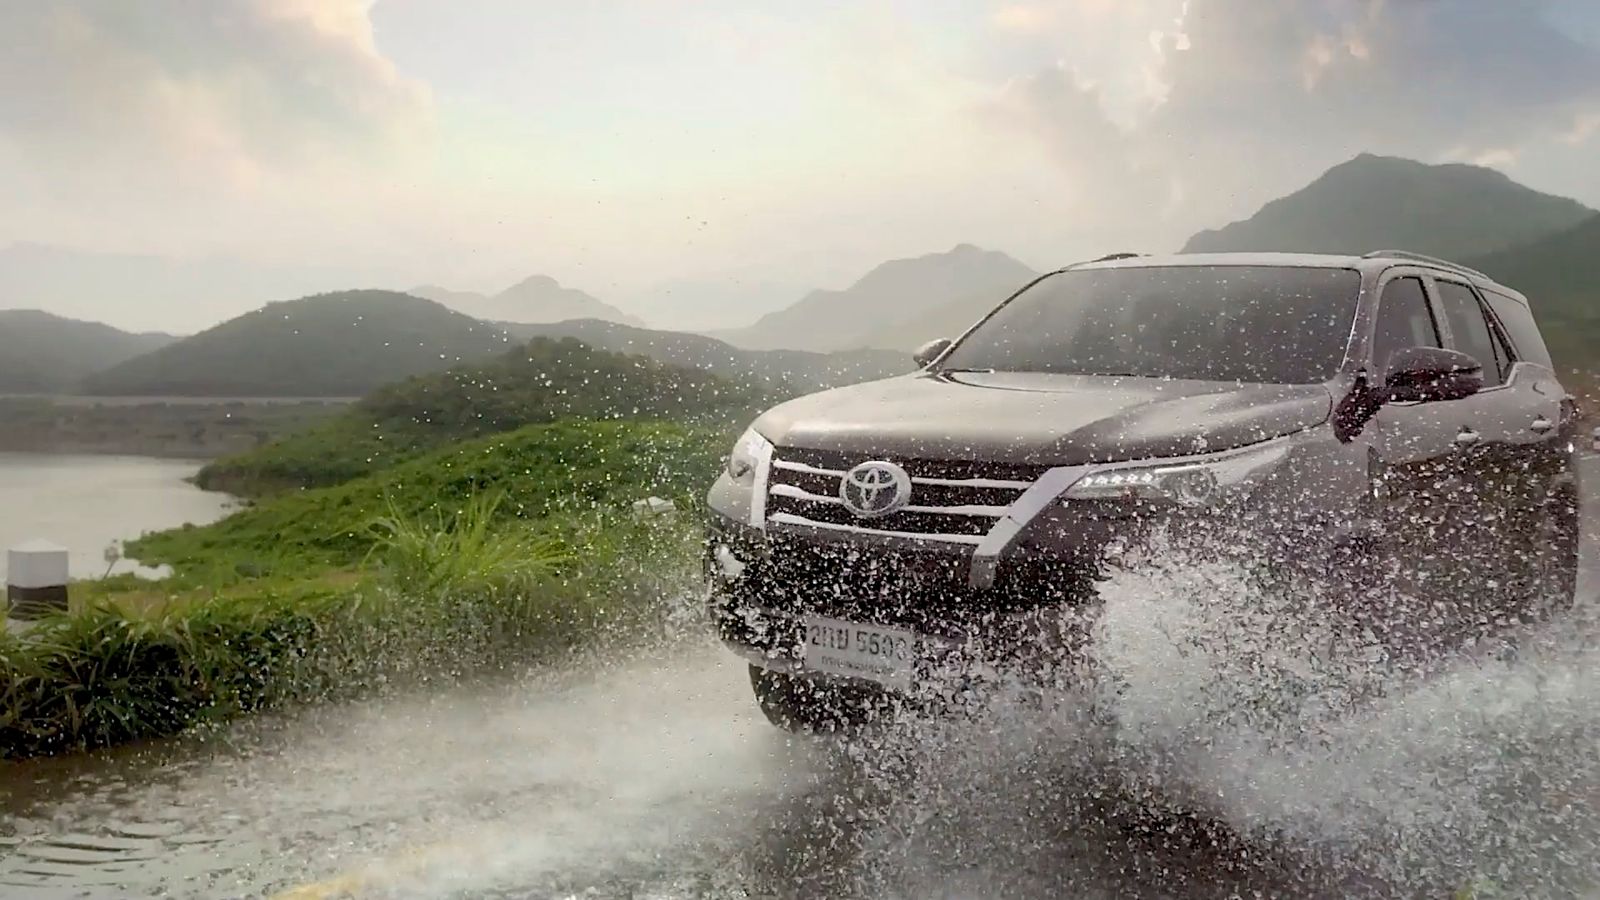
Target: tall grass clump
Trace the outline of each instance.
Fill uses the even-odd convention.
[[[338,633],[359,602],[346,592],[302,591],[214,597],[150,613],[132,611],[105,600],[72,614],[57,614],[41,620],[25,635],[0,634],[0,757],[16,757],[96,747],[175,732],[211,720],[220,720],[326,690],[325,673],[316,672],[317,649],[326,635]]]
[[[495,528],[495,519],[505,500],[505,492],[497,490],[471,495],[454,515],[447,515],[437,508],[421,515],[408,515],[390,499],[387,514],[374,518],[369,527],[374,537],[366,562],[377,561],[398,589],[413,596],[428,596],[466,590],[525,590],[554,574],[560,566],[571,561],[571,555],[555,536],[538,534],[530,527]]]

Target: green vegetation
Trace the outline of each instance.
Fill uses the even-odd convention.
[[[498,519],[535,520],[558,515],[581,515],[626,504],[649,493],[685,501],[710,482],[730,436],[724,431],[657,422],[566,422],[528,427],[509,433],[452,445],[334,487],[282,494],[211,525],[167,531],[128,543],[128,553],[149,565],[166,563],[209,584],[225,582],[239,572],[247,577],[357,564],[373,544],[368,524],[379,516],[452,515],[483,491],[501,491],[505,497],[495,513]]]
[[[1332,169],[1301,190],[1268,203],[1252,218],[1194,235],[1184,248],[1184,252],[1251,251],[1285,251],[1357,254],[1378,249],[1400,248],[1459,260],[1534,241],[1573,227],[1596,213],[1576,201],[1534,191],[1491,169],[1463,164],[1430,165],[1410,160],[1363,154]]]
[[[513,430],[524,425],[570,419],[611,420],[666,420],[723,426],[750,415],[771,396],[762,391],[740,387],[701,371],[663,365],[648,359],[595,350],[575,340],[538,339],[484,363],[412,378],[377,390],[336,419],[253,452],[220,460],[201,470],[199,485],[245,496],[262,496],[284,489],[335,485],[400,464],[457,441]]]
[[[75,613],[47,618],[26,636],[0,634],[0,757],[59,752],[172,733],[287,702],[347,695],[436,673],[497,666],[629,639],[672,612],[697,564],[698,536],[691,516],[635,519],[627,507],[647,493],[670,497],[692,509],[692,494],[712,477],[726,434],[663,422],[562,422],[456,444],[340,486],[273,498],[215,524],[154,534],[131,543],[128,551],[148,563],[172,563],[178,574],[154,587],[125,577],[78,588]]]
[[[240,397],[350,397],[362,395],[380,385],[506,350],[510,339],[502,330],[449,310],[431,301],[390,291],[360,290],[324,294],[273,304],[92,375],[83,382],[86,393],[105,395]]]
[[[166,334],[137,334],[125,332],[104,324],[74,320],[35,310],[0,310],[0,393],[58,393],[76,391],[81,381],[97,370],[118,364],[171,343],[177,338]]]

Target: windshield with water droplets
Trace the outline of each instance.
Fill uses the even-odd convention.
[[[1108,268],[1061,272],[1043,279],[994,314],[950,352],[944,368],[1291,384],[1319,383],[1335,374],[1343,358],[1359,294],[1360,274],[1351,269],[1242,265]]]

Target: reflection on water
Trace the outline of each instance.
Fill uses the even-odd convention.
[[[141,532],[214,521],[226,513],[230,500],[226,495],[202,491],[184,481],[199,469],[195,462],[116,456],[17,454],[0,452],[0,550],[27,541],[42,538],[70,549],[70,573],[75,578],[99,577],[106,573],[105,547],[113,541],[137,537]],[[136,563],[122,560],[115,572],[135,571]],[[5,554],[0,551],[0,581],[5,576]]]

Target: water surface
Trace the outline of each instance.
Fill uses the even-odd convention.
[[[224,516],[232,499],[224,494],[202,491],[185,481],[198,470],[197,462],[120,456],[0,453],[0,550],[31,540],[44,539],[70,549],[69,572],[75,578],[100,577],[106,573],[105,549],[112,541],[132,539],[147,531],[162,530],[187,523],[206,524]],[[137,564],[126,560],[117,563],[116,572],[135,571]],[[7,564],[5,554],[0,552],[0,580],[4,579]]]

